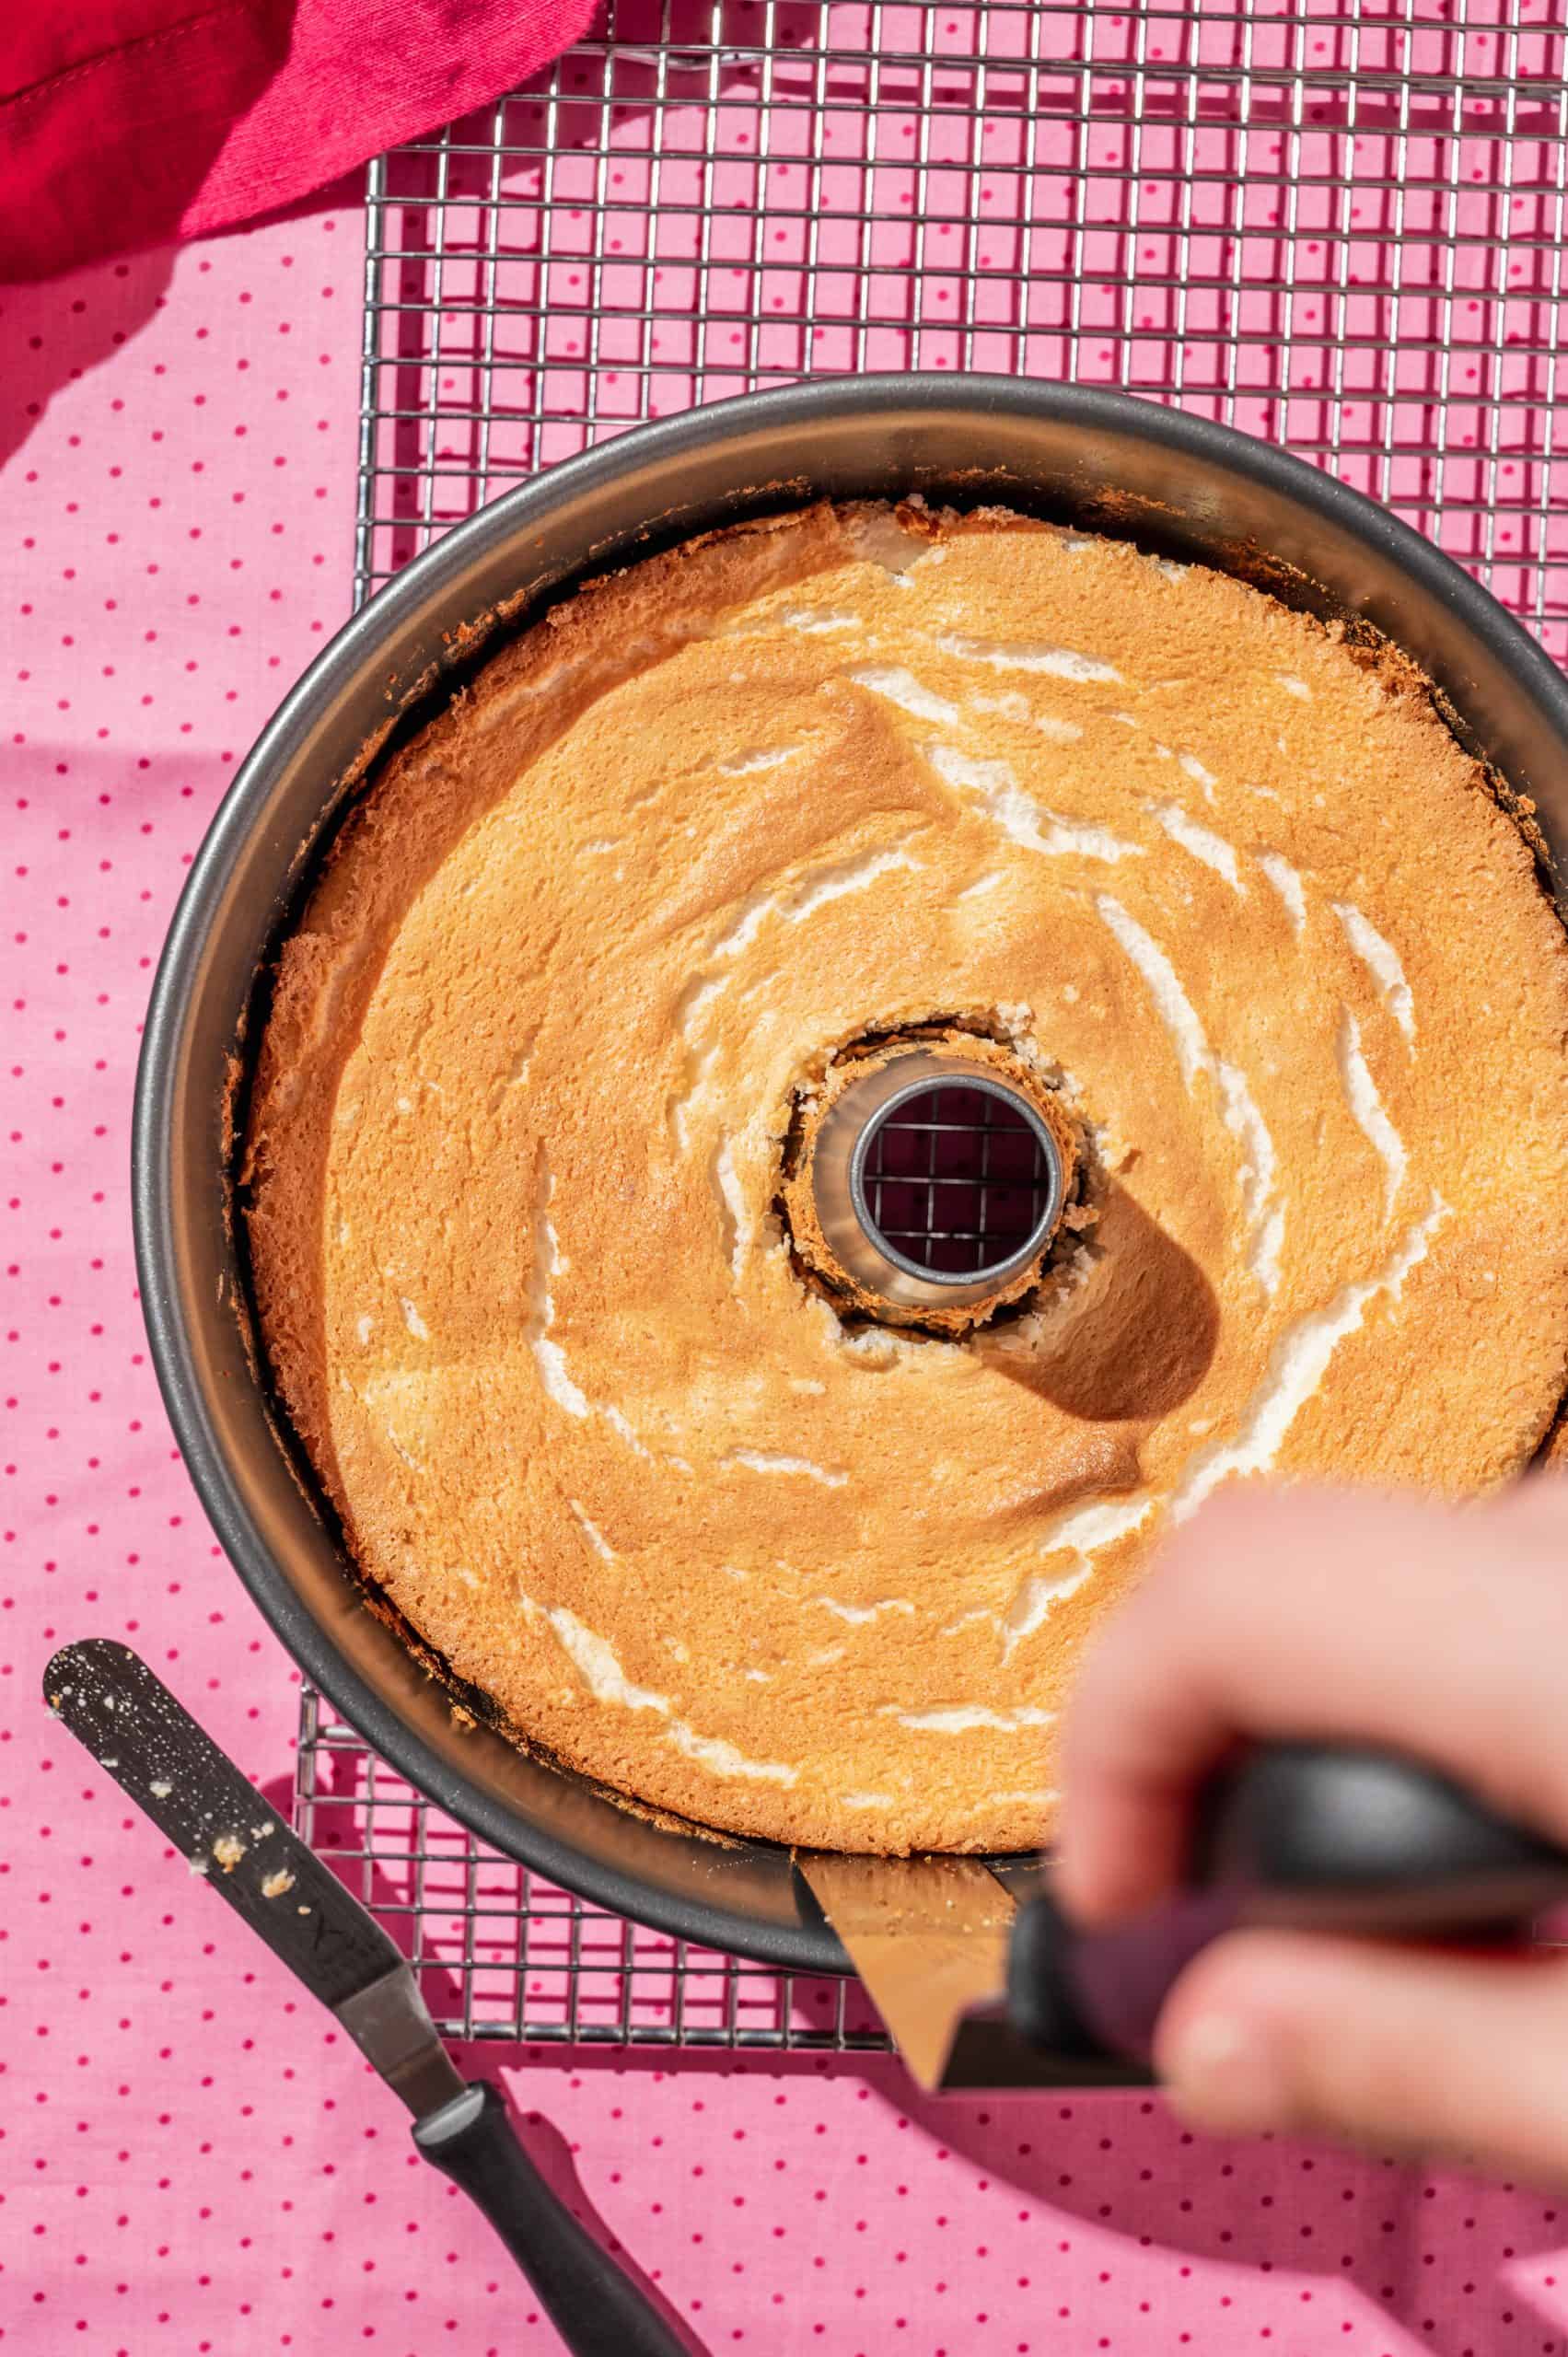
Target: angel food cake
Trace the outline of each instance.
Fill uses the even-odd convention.
[[[350,820],[281,960],[253,1097],[245,1190],[259,1317],[279,1390],[365,1575],[513,1738],[646,1806],[725,1830],[850,1850],[1018,1849],[1050,1829],[1053,1727],[1079,1647],[1166,1532],[1227,1480],[1317,1476],[1471,1493],[1515,1476],[1538,1448],[1565,1385],[1568,962],[1527,847],[1411,673],[1229,578],[1005,514],[825,507],[698,540],[577,594],[509,646],[389,768]],[[849,1059],[935,1039],[1048,1100],[1072,1144],[1074,1204],[1027,1284],[958,1319],[900,1319],[824,1277],[787,1167]]]

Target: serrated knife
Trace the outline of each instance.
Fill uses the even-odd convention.
[[[335,2016],[356,2046],[412,2112],[417,2150],[475,2200],[521,2267],[574,2357],[690,2357],[696,2345],[663,2317],[550,2189],[521,2148],[500,2092],[487,2081],[464,2082],[436,2033],[410,1965],[383,1929],[268,1804],[133,1650],[109,1639],[89,1639],[64,1646],[49,1663],[43,1681],[47,1705],[206,1881]]]
[[[1192,1840],[1183,1885],[1130,1920],[1089,1930],[1075,1925],[1053,1898],[1050,1878],[1021,1861],[905,1860],[797,1852],[795,1864],[839,1934],[918,2083],[931,2092],[1152,2084],[1151,2045],[1165,1999],[1180,1974],[1208,1943],[1239,1928],[1258,1927],[1528,1952],[1538,1917],[1568,1902],[1568,1850],[1509,1818],[1424,1761],[1361,1746],[1279,1740],[1237,1752],[1195,1796]]]

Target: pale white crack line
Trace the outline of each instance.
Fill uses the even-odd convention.
[[[721,1462],[726,1465],[737,1465],[761,1474],[799,1477],[808,1479],[823,1486],[839,1489],[848,1483],[848,1473],[842,1469],[825,1468],[809,1459],[794,1455],[747,1448],[738,1448],[728,1452]]]
[[[1156,1510],[1156,1499],[1151,1492],[1125,1501],[1094,1501],[1065,1513],[1048,1527],[1038,1543],[1041,1557],[1065,1552],[1073,1559],[1066,1570],[1052,1576],[1035,1574],[1023,1581],[1002,1624],[1004,1663],[1010,1660],[1017,1646],[1036,1631],[1060,1604],[1082,1588],[1094,1574],[1096,1553],[1140,1528]]]
[[[953,634],[943,634],[935,642],[940,650],[961,660],[983,663],[995,669],[1039,673],[1078,683],[1120,684],[1122,675],[1107,662],[1074,650],[1044,644],[1024,644],[970,639]]]
[[[1024,848],[1051,856],[1074,855],[1109,863],[1142,854],[1142,849],[1093,822],[1071,819],[1043,807],[1023,791],[1011,766],[1004,761],[972,757],[952,745],[937,742],[922,748],[924,758],[947,785],[975,797],[993,822]]]
[[[747,749],[720,760],[717,764],[719,772],[726,776],[738,777],[769,770],[783,765],[805,749],[799,746],[778,748],[755,747]]]
[[[569,1373],[563,1349],[550,1337],[554,1317],[552,1280],[564,1263],[548,1208],[554,1191],[554,1179],[546,1155],[540,1154],[534,1207],[535,1247],[529,1278],[529,1313],[526,1338],[547,1394],[564,1411],[576,1418],[587,1418],[591,1412],[590,1402]]]
[[[797,1767],[749,1758],[725,1738],[704,1736],[676,1716],[670,1697],[629,1680],[612,1646],[565,1607],[555,1607],[542,1614],[595,1701],[635,1712],[652,1712],[668,1722],[667,1740],[682,1754],[717,1775],[792,1785],[799,1779]],[[523,1598],[523,1608],[532,1616],[541,1610],[531,1599]]]
[[[902,1598],[887,1598],[866,1606],[852,1605],[827,1596],[820,1596],[807,1599],[809,1605],[826,1610],[848,1623],[856,1626],[874,1621],[882,1612],[895,1612],[912,1616],[915,1610],[914,1603]]]
[[[551,1281],[568,1265],[547,1210],[554,1190],[554,1178],[546,1155],[541,1152],[539,1161],[534,1209],[535,1248],[528,1285],[528,1314],[525,1335],[546,1394],[568,1413],[582,1420],[598,1413],[639,1457],[648,1460],[652,1456],[620,1409],[611,1405],[595,1407],[572,1376],[563,1349],[552,1336],[555,1310]]]
[[[1337,1060],[1347,1106],[1357,1123],[1384,1163],[1387,1174],[1385,1216],[1391,1214],[1408,1167],[1408,1156],[1402,1140],[1386,1110],[1363,1051],[1359,1025],[1352,1010],[1342,1007],[1336,1046]]]
[[[1230,842],[1191,819],[1177,803],[1163,802],[1150,805],[1151,813],[1165,832],[1191,855],[1218,874],[1240,898],[1247,896],[1247,888],[1240,875],[1237,851]]]
[[[1277,1289],[1284,1225],[1283,1209],[1275,1200],[1276,1156],[1270,1132],[1241,1070],[1213,1051],[1202,1023],[1163,948],[1112,895],[1101,893],[1095,903],[1099,915],[1141,975],[1175,1046],[1183,1079],[1190,1091],[1201,1074],[1209,1076],[1219,1092],[1223,1120],[1242,1148],[1241,1186],[1249,1233],[1248,1265],[1267,1295]]]
[[[714,1190],[726,1225],[732,1281],[738,1287],[751,1239],[751,1222],[735,1163],[733,1140],[726,1136],[712,1156],[711,1170]]]
[[[1432,1238],[1449,1215],[1449,1206],[1434,1190],[1425,1214],[1410,1228],[1390,1259],[1369,1279],[1345,1283],[1326,1306],[1295,1322],[1273,1348],[1264,1382],[1253,1395],[1235,1437],[1212,1445],[1192,1460],[1169,1504],[1172,1521],[1184,1522],[1225,1480],[1271,1470],[1292,1422],[1317,1391],[1339,1344],[1363,1325],[1368,1306],[1384,1294],[1397,1303],[1411,1274],[1427,1257]]]
[[[880,877],[898,869],[918,871],[920,864],[902,844],[809,868],[790,891],[767,890],[751,895],[707,952],[709,959],[727,966],[750,944],[769,917],[776,914],[788,923],[801,923],[835,899],[870,888]],[[676,1025],[687,1053],[683,1086],[668,1100],[667,1113],[676,1142],[683,1148],[688,1144],[687,1110],[703,1087],[712,1069],[716,1050],[699,1046],[707,1007],[730,984],[731,973],[709,969],[692,975],[686,984],[676,1007]]]
[[[906,668],[873,666],[854,669],[845,674],[850,680],[885,698],[911,715],[943,726],[958,726],[959,719],[958,708],[924,686]]]
[[[1183,1523],[1225,1480],[1269,1474],[1295,1420],[1317,1393],[1340,1344],[1364,1324],[1367,1309],[1383,1295],[1397,1303],[1411,1274],[1427,1257],[1432,1238],[1450,1213],[1448,1205],[1434,1191],[1425,1215],[1409,1229],[1395,1250],[1370,1278],[1346,1283],[1326,1305],[1294,1322],[1275,1343],[1262,1379],[1252,1394],[1234,1434],[1196,1454],[1165,1507],[1171,1522]],[[1063,1573],[1052,1577],[1035,1575],[1024,1582],[1002,1626],[1005,1660],[1096,1572],[1096,1554],[1142,1527],[1162,1504],[1156,1492],[1142,1492],[1125,1499],[1095,1501],[1071,1511],[1047,1528],[1039,1544],[1043,1556],[1066,1552],[1074,1559]]]
[[[1413,1040],[1416,1028],[1413,998],[1397,950],[1356,905],[1336,900],[1331,905],[1351,946],[1373,978],[1380,998],[1408,1040]]]
[[[1013,1732],[1045,1727],[1054,1723],[1057,1713],[1030,1704],[1004,1710],[970,1703],[920,1711],[906,1711],[896,1705],[882,1705],[882,1714],[894,1716],[899,1724],[913,1731],[957,1735],[981,1730]]]
[[[785,608],[781,610],[779,618],[784,626],[800,633],[812,635],[828,634],[863,627],[859,615],[841,610],[819,609]]]
[[[1022,694],[1016,691],[1005,691],[996,695],[987,695],[974,690],[967,698],[968,708],[979,714],[994,714],[1032,728],[1053,742],[1066,744],[1082,740],[1086,732],[1080,726],[1052,714],[1035,712]]]
[[[596,1552],[606,1562],[617,1561],[615,1552],[576,1498],[567,1497],[566,1504]]]
[[[1264,850],[1257,854],[1257,863],[1286,910],[1295,935],[1299,936],[1304,930],[1307,919],[1307,908],[1301,874],[1282,853]]]

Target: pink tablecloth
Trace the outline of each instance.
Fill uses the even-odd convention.
[[[283,1974],[41,1712],[38,1678],[55,1642],[97,1631],[136,1642],[271,1793],[287,1789],[296,1678],[215,1548],[176,1457],[146,1360],[134,1293],[126,1197],[130,1083],[150,969],[184,867],[235,761],[280,691],[347,610],[354,443],[359,224],[352,211],[99,271],[6,301],[0,325],[0,603],[8,756],[4,784],[5,1237],[0,1318],[0,1664],[5,1677],[0,1994],[0,2341],[8,2353],[372,2351],[389,2357],[557,2347],[484,2227],[410,2152],[400,2111]],[[1275,2145],[1242,2151],[1191,2142],[1153,2100],[1124,2096],[923,2107],[895,2069],[684,2059],[677,2068],[550,2053],[505,2058],[505,2073],[557,2132],[539,2131],[547,2165],[577,2170],[584,2196],[661,2282],[711,2351],[913,2357],[1347,2351],[1347,2357],[1551,2357],[1568,2321],[1568,2212],[1526,2193]]]

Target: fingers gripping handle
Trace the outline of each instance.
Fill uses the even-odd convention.
[[[525,2272],[574,2357],[689,2357],[691,2344],[674,2330],[555,2195],[521,2148],[501,2095],[491,2084],[479,2081],[437,2111],[416,2122],[412,2132],[418,2151],[473,2199]]]
[[[1446,1941],[1525,1937],[1535,1915],[1568,1896],[1568,1852],[1497,1814],[1447,1779],[1412,1760],[1370,1750],[1295,1743],[1261,1746],[1210,1783],[1199,1804],[1187,1887],[1142,1917],[1104,1930],[1078,1932],[1047,1894],[1021,1911],[1012,1942],[1008,1997],[1016,2026],[1034,2045],[1085,2061],[1114,2054],[1145,2060],[1163,2000],[1183,1968],[1210,1940],[1237,1926],[1262,1924],[1361,1935]]]

